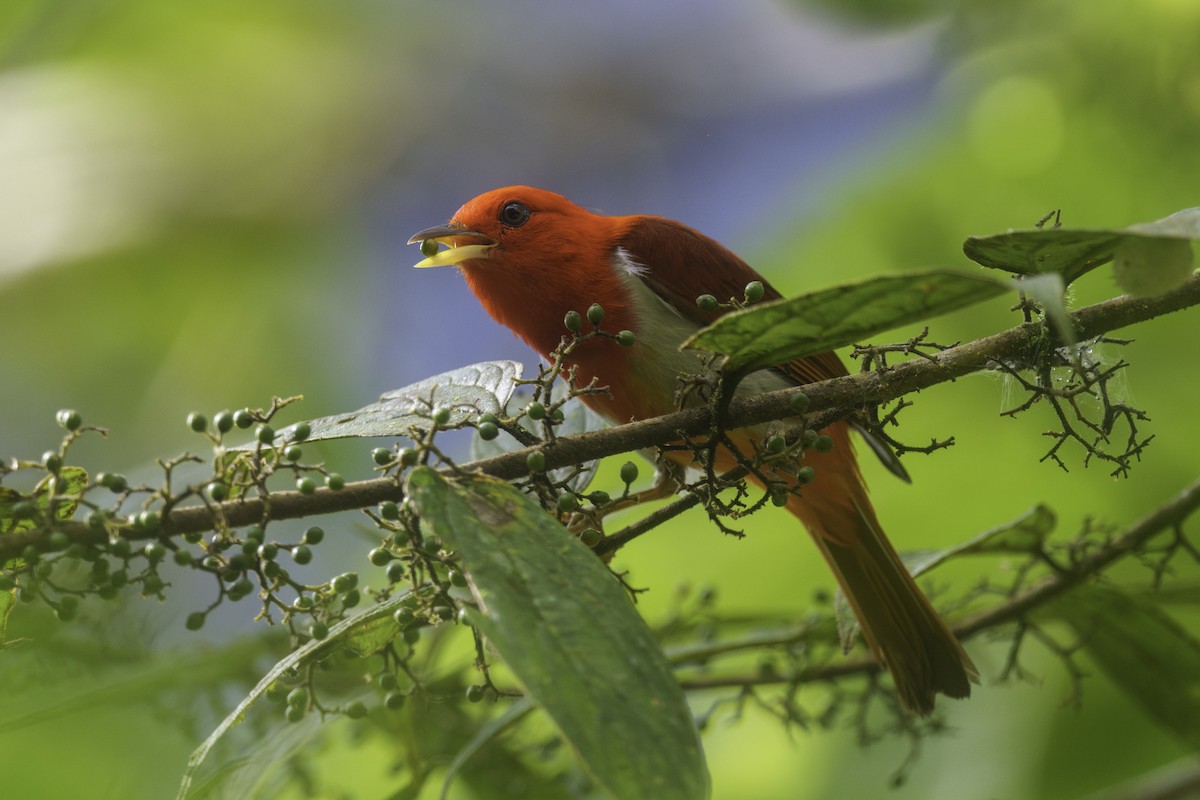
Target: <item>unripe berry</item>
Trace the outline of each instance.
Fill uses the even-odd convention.
[[[629,484],[633,483],[638,478],[639,470],[637,464],[630,461],[624,463],[620,469],[620,478],[624,483]]]
[[[426,239],[421,242],[420,249],[422,256],[428,258],[436,255],[439,250],[439,246],[437,240],[433,239]]]
[[[576,311],[572,310],[567,312],[564,318],[564,324],[567,330],[577,334],[582,328],[582,316]]]
[[[483,422],[478,425],[478,432],[481,439],[487,441],[493,440],[499,436],[499,428],[495,423],[487,422]]]
[[[539,451],[531,452],[527,457],[527,467],[530,473],[542,473],[545,469],[545,454]]]
[[[274,439],[275,433],[272,427],[264,423],[258,426],[256,430],[256,439],[261,443],[267,445],[271,444]]]
[[[528,404],[525,411],[526,415],[530,420],[539,421],[545,417],[546,413],[546,408],[542,403],[534,401]]]
[[[814,441],[812,447],[818,452],[825,453],[831,451],[834,447],[834,441],[830,435],[818,435]]]
[[[744,290],[744,298],[747,303],[754,303],[760,301],[763,297],[765,293],[765,287],[762,282],[756,280],[747,284]]]
[[[187,416],[186,421],[187,425],[195,432],[201,433],[207,430],[208,424],[207,418],[204,414],[193,412]]]
[[[802,413],[807,410],[810,401],[806,394],[802,392],[797,392],[789,398],[789,410],[795,413]]]
[[[601,325],[604,319],[605,315],[604,309],[598,304],[592,304],[587,311],[587,316],[588,320],[592,325],[597,326]]]
[[[620,346],[627,347],[632,347],[635,342],[635,336],[633,332],[629,330],[622,330],[617,335],[617,341]]]
[[[56,421],[60,426],[69,431],[76,431],[82,424],[82,417],[78,411],[71,409],[62,409],[57,412],[56,417]]]
[[[717,310],[719,306],[719,304],[715,296],[708,294],[703,294],[696,299],[696,303],[699,309],[705,312],[713,312]]]

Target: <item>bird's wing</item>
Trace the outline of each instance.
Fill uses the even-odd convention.
[[[711,312],[702,311],[695,302],[700,295],[709,294],[726,303],[731,298],[742,298],[747,283],[761,280],[765,289],[764,300],[780,299],[782,295],[751,267],[723,245],[691,228],[664,218],[643,216],[630,218],[617,243],[637,276],[660,298],[683,316],[701,325],[708,325],[727,312],[723,309]],[[779,365],[775,369],[799,385],[848,374],[847,370],[835,353],[829,351]]]
[[[631,272],[639,277],[647,287],[682,316],[701,325],[708,325],[728,311],[723,309],[707,312],[698,307],[696,300],[700,295],[711,294],[721,302],[743,297],[746,284],[761,280],[765,289],[764,300],[780,299],[782,295],[751,267],[735,254],[716,241],[693,229],[665,218],[641,216],[628,218],[617,243],[621,255]],[[849,374],[840,359],[832,350],[777,365],[774,369],[798,385],[802,385]],[[874,453],[889,470],[906,482],[912,481],[892,449],[860,424],[852,423]]]

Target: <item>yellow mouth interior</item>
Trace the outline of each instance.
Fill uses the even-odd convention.
[[[495,245],[490,244],[484,245],[476,244],[474,245],[452,246],[433,255],[415,264],[414,268],[424,268],[456,265],[466,260],[487,257],[488,253]]]

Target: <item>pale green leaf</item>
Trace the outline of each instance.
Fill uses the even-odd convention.
[[[501,415],[521,376],[524,367],[517,361],[494,361],[474,364],[434,376],[382,395],[379,401],[358,410],[308,421],[311,430],[305,441],[352,438],[410,436],[413,428],[429,429],[431,409],[447,408],[451,413],[450,421],[443,427],[458,427],[484,413]],[[277,431],[275,443],[290,442],[294,436],[297,423]]]

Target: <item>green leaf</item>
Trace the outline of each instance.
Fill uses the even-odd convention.
[[[470,585],[480,610],[472,619],[538,705],[555,724],[595,783],[616,798],[649,797],[663,800],[707,798],[710,788],[699,736],[683,694],[662,651],[616,579],[591,552],[532,501],[504,481],[474,476],[453,484],[428,467],[412,471],[407,488],[424,524],[461,556]]]
[[[1042,613],[1063,619],[1074,628],[1093,661],[1112,681],[1143,707],[1146,713],[1193,750],[1200,750],[1200,643],[1173,619],[1147,600],[1138,599],[1112,588],[1093,585],[1075,589],[1044,609]]]
[[[1131,225],[1125,228],[1103,229],[1046,228],[1014,231],[986,236],[967,238],[963,247],[965,255],[983,266],[1023,275],[1033,275],[1054,272],[1062,275],[1064,283],[1068,285],[1085,273],[1110,261],[1121,244],[1132,239],[1200,239],[1200,207],[1183,210],[1155,222]]]
[[[478,363],[434,376],[402,388],[384,393],[378,402],[352,412],[309,420],[310,432],[305,441],[351,438],[410,436],[412,428],[428,429],[431,424],[429,413],[431,409],[446,408],[451,410],[450,420],[445,427],[459,427],[469,419],[485,413],[501,414],[514,391],[524,368],[517,361],[495,361]],[[275,443],[290,442],[297,423],[276,432]]]
[[[781,300],[756,305],[741,311],[727,314],[683,343],[682,348],[707,350],[725,354],[727,371],[763,369],[856,342],[884,331],[962,308],[1012,290],[1010,283],[985,276],[936,270],[909,274],[881,277]]]
[[[66,520],[74,516],[79,504],[79,495],[88,484],[88,473],[80,467],[63,466],[57,475],[47,475],[39,481],[27,496],[7,487],[0,487],[0,534],[13,534],[31,530],[38,525],[36,517],[17,519],[12,514],[12,506],[20,500],[32,500],[37,512],[37,517],[47,516],[53,501],[53,519]],[[40,465],[29,462],[17,462],[20,468],[40,468]]]
[[[240,723],[253,704],[259,700],[273,684],[291,670],[299,668],[340,648],[348,646],[356,648],[364,647],[364,641],[379,635],[381,620],[388,620],[401,606],[414,601],[408,592],[366,609],[334,625],[326,639],[309,641],[275,664],[238,705],[191,755],[177,795],[177,800],[193,797],[200,786],[194,784],[210,753],[223,736]],[[219,766],[218,774],[237,781],[255,780],[276,764],[272,759],[256,760],[249,765],[239,762]],[[206,794],[217,789],[211,776],[202,785]],[[306,732],[294,746],[299,747],[310,734]],[[255,770],[254,775],[247,775],[246,768]]]
[[[1038,504],[1013,521],[979,534],[963,543],[947,549],[904,554],[904,562],[914,576],[920,575],[953,558],[964,555],[979,555],[1012,553],[1027,554],[1040,552],[1046,538],[1056,527],[1056,515],[1049,507]]]

